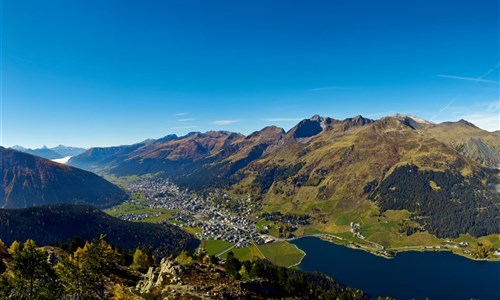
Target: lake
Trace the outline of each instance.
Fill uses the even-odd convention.
[[[400,299],[449,299],[500,299],[500,262],[478,262],[447,252],[406,252],[398,253],[394,259],[385,259],[361,250],[357,250],[333,244],[314,237],[306,237],[291,242],[307,253],[298,269],[309,271],[318,271],[330,276],[339,282],[354,288],[358,288],[373,296],[390,296]]]

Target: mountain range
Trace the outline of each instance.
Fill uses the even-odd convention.
[[[34,149],[26,148],[18,145],[14,145],[16,146],[11,147],[12,149],[27,153],[45,158],[50,160],[59,159],[67,157],[75,156],[82,153],[88,149],[83,148],[75,147],[60,145],[49,149],[46,145],[41,148]]]
[[[33,155],[11,149],[0,147],[0,172],[1,177],[0,206],[4,208],[19,208],[58,203],[90,204],[99,207],[106,207],[120,203],[128,197],[124,191],[99,176],[87,171],[64,165]]]
[[[90,149],[70,159],[70,165],[100,173],[120,176],[152,174],[168,177],[178,184],[197,190],[220,188],[233,195],[260,201],[264,211],[276,211],[311,215],[316,223],[316,228],[323,232],[344,232],[349,230],[349,221],[363,220],[376,232],[384,229],[381,219],[388,210],[409,211],[417,227],[440,237],[456,237],[464,232],[477,236],[500,232],[499,210],[500,198],[494,187],[498,180],[495,169],[500,163],[500,139],[497,134],[485,131],[464,120],[435,124],[414,116],[397,115],[374,120],[360,116],[339,120],[316,115],[301,121],[287,132],[276,126],[266,127],[247,136],[225,131],[194,132],[182,137],[172,135],[131,145]]]

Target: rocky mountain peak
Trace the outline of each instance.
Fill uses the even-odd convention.
[[[374,120],[366,118],[360,115],[357,115],[357,116],[343,120],[343,123],[344,131],[349,129],[353,127],[357,127],[364,126],[370,124],[374,122]]]
[[[464,126],[468,126],[470,127],[477,128],[477,126],[468,121],[464,119],[460,119],[457,123]]]
[[[324,127],[324,124],[322,124],[323,118],[318,115],[315,115],[309,119],[305,119],[299,122],[291,131],[293,131],[293,136],[296,140],[297,139],[309,138],[318,134],[321,133]]]
[[[324,118],[317,114],[313,115],[309,120],[314,121],[322,121]]]

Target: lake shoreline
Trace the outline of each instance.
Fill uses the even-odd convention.
[[[333,244],[346,247],[351,249],[364,251],[376,256],[381,257],[387,259],[394,259],[398,253],[411,252],[451,252],[452,254],[460,256],[474,261],[483,262],[500,262],[500,256],[496,258],[477,258],[461,253],[456,252],[449,248],[427,248],[432,246],[414,246],[414,248],[400,249],[382,248],[377,251],[374,249],[361,244],[358,244],[346,239],[337,236],[332,234],[310,234],[287,239],[284,239],[284,241],[291,242],[303,238],[314,237]],[[394,252],[394,255],[389,255],[388,253],[384,253],[378,252],[380,251],[390,251]],[[335,240],[347,242],[347,244],[343,243],[336,243]],[[325,236],[331,237],[326,239]],[[304,251],[300,247],[299,250]],[[290,267],[292,267],[299,265],[299,264]]]
[[[301,249],[296,245],[292,243],[289,244],[293,245],[298,251],[299,249],[300,253],[301,251],[303,255],[298,263],[288,266],[287,268],[291,268],[298,267],[302,262],[307,254],[304,250]]]
[[[384,259],[368,251],[352,251],[360,248],[345,247],[313,236],[305,236],[289,241],[307,253],[298,268],[305,271],[324,273],[342,284],[363,290],[375,297],[380,297],[390,296],[399,299],[423,299],[427,297],[431,299],[500,299],[500,289],[496,289],[500,274],[500,262],[496,261],[487,262],[461,258],[442,249],[438,251],[401,251],[402,253],[391,259]],[[411,269],[411,275],[407,271]]]

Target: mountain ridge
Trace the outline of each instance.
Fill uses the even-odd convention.
[[[2,208],[20,208],[61,202],[72,203],[85,203],[95,205],[99,207],[105,207],[119,203],[128,197],[124,191],[95,174],[69,166],[61,164],[36,156],[15,150],[0,147],[0,163],[2,191],[0,195],[0,203]]]
[[[19,145],[12,146],[11,149],[23,152],[34,155],[44,158],[52,160],[56,159],[60,159],[71,156],[75,156],[81,154],[88,149],[77,147],[65,146],[61,144],[57,146],[50,148],[44,145],[43,147],[34,149],[28,148],[23,147]]]
[[[490,186],[497,184],[495,174],[490,170],[500,158],[500,140],[497,136],[462,121],[436,124],[418,118],[399,115],[373,120],[358,116],[341,120],[337,120],[316,115],[303,120],[286,132],[276,127],[252,133],[246,137],[236,133],[218,132],[194,133],[150,146],[142,146],[104,166],[100,171],[118,176],[153,174],[170,178],[181,186],[197,190],[219,188],[237,197],[250,198],[261,203],[264,211],[270,212],[277,211],[290,214],[307,214],[313,217],[316,228],[322,232],[344,232],[350,230],[344,219],[355,221],[367,214],[375,216],[392,209],[409,211],[414,225],[441,237],[467,233],[475,235],[495,232],[490,225],[496,226],[497,219],[491,220],[490,224],[482,223],[479,216],[473,214],[475,207],[483,205],[486,218],[496,214],[496,203],[500,202],[499,196],[491,192]],[[386,182],[394,182],[394,176],[403,176],[409,185],[416,185],[420,177],[429,181],[418,188],[432,199],[454,199],[451,203],[429,202],[425,211],[410,201],[401,206],[390,206],[385,200],[394,196]],[[375,232],[386,230],[376,217],[362,218],[370,224],[368,230]],[[439,223],[439,217],[456,208],[460,212],[448,218],[448,224]],[[440,178],[442,184],[455,185],[454,190],[436,187],[432,178]],[[417,199],[410,189],[396,199]],[[406,176],[403,170],[414,170],[419,176]],[[485,196],[478,198],[468,193],[468,189]],[[69,162],[78,166],[79,156]],[[469,142],[476,138],[481,138],[479,142]],[[462,225],[460,218],[468,221]],[[375,235],[373,241],[380,242]],[[465,143],[472,146],[461,147]]]

